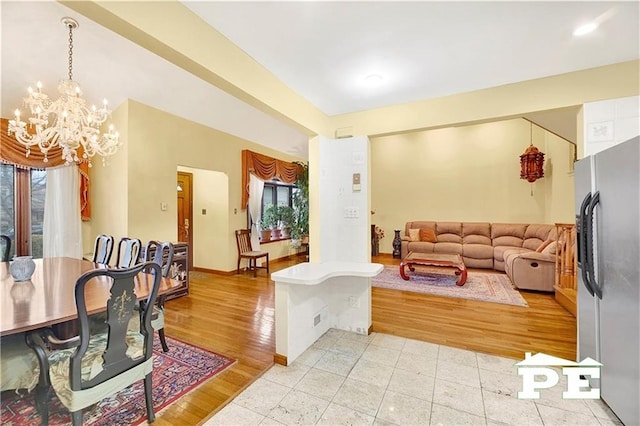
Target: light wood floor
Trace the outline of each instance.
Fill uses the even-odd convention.
[[[271,366],[275,349],[274,323],[274,284],[266,278],[264,271],[259,271],[257,279],[250,274],[220,276],[193,272],[190,281],[190,296],[167,302],[165,325],[168,335],[237,359],[237,364],[173,404],[157,418],[155,425],[196,425],[218,410]],[[529,308],[431,296],[427,295],[374,288],[372,292],[373,316],[373,330],[497,355],[522,359],[525,351],[543,352],[569,359],[575,359],[576,333],[575,319],[555,302],[552,295],[523,292]],[[271,264],[271,272],[290,266],[299,260],[287,260]],[[379,256],[372,261],[387,264],[400,264],[389,256]]]

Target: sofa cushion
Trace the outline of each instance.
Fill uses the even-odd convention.
[[[555,234],[555,226],[551,225],[539,224],[529,224],[525,232],[524,239],[522,246],[532,250],[536,250],[543,241],[547,240],[551,240],[555,239],[555,236],[550,236],[551,233]]]
[[[463,244],[483,244],[491,246],[491,225],[488,223],[462,223],[463,240]]]
[[[501,237],[494,238],[492,242],[494,247],[515,247],[522,248],[523,239],[513,236],[499,236]]]
[[[420,229],[409,229],[409,237],[411,242],[415,242],[420,241],[420,239],[419,235]]]
[[[438,241],[434,230],[432,229],[420,229],[419,232],[419,236],[420,236],[419,240],[422,242],[429,242],[434,243]]]
[[[537,247],[535,251],[539,253],[541,253],[547,246],[553,242],[552,240],[545,240]]]
[[[491,235],[493,240],[500,237],[507,236],[515,237],[520,239],[524,239],[525,232],[528,225],[524,224],[512,224],[496,223],[491,225]]]
[[[463,247],[461,243],[443,242],[439,242],[434,244],[434,253],[454,254],[458,254],[462,255],[462,247]],[[428,242],[424,244],[429,244]]]
[[[556,254],[557,242],[555,241],[553,241],[543,249],[541,253],[544,254],[554,255]]]
[[[463,256],[463,261],[466,267],[468,268],[491,269],[493,269],[494,265],[494,259],[476,259],[468,257]]]
[[[407,252],[431,253],[435,252],[434,251],[435,244],[430,242],[409,242],[407,246]]]
[[[409,237],[409,230],[412,229],[431,229],[435,230],[436,228],[436,222],[430,221],[417,221],[413,222],[407,222],[405,226],[405,235]]]
[[[520,248],[506,247],[502,252],[503,256],[502,260],[507,261],[507,258],[511,256],[515,256],[519,255],[523,253],[532,252],[528,249]]]
[[[519,247],[507,246],[499,246],[493,248],[494,252],[494,259],[498,261],[502,262],[506,259],[506,255],[512,253],[520,253],[532,251],[527,249]]]
[[[462,243],[462,223],[458,222],[436,222],[436,229],[438,242],[458,243]]]
[[[492,246],[483,244],[468,244],[464,243],[462,247],[463,248],[462,253],[465,257],[477,259],[493,259],[493,254],[494,250]]]

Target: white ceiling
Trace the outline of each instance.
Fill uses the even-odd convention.
[[[24,109],[22,99],[27,95],[27,86],[34,86],[38,80],[44,84],[43,91],[51,97],[56,97],[58,80],[67,78],[68,31],[60,21],[63,16],[71,16],[79,22],[79,28],[74,31],[73,79],[80,84],[86,100],[99,106],[103,98],[107,98],[112,108],[129,98],[221,131],[304,158],[307,154],[308,137],[274,118],[244,103],[165,60],[60,4],[52,1],[32,2],[9,2],[0,0],[2,46],[1,53],[1,116],[10,119],[16,108]]]
[[[640,58],[638,2],[311,2],[202,2],[183,3],[299,93],[329,115],[436,97],[631,60]],[[98,103],[104,96],[115,106],[129,98],[243,138],[303,157],[307,156],[307,136],[231,96],[56,2],[22,2],[0,1],[0,13],[2,18],[1,113],[3,117],[12,117],[14,108],[21,107],[26,88],[41,79],[48,94],[53,95],[58,80],[67,76],[67,34],[59,18],[71,15],[81,23],[74,35],[74,80],[80,83],[88,100]],[[600,28],[594,33],[579,39],[571,34],[577,25],[593,19],[600,19]],[[384,82],[375,89],[365,89],[359,79],[372,72],[384,75]]]
[[[332,115],[459,93],[631,60],[639,58],[639,3],[553,1],[537,2],[444,2],[294,2],[182,2],[189,8],[325,113]],[[601,20],[598,32],[577,39],[571,34],[578,25],[597,19]],[[374,90],[363,86],[361,79],[372,72],[384,76],[384,82]]]

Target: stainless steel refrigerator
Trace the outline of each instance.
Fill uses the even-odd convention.
[[[578,161],[575,166],[575,183],[578,265],[578,360],[590,357],[602,363],[600,382],[592,381],[592,386],[600,386],[601,397],[626,426],[640,425],[640,213],[640,137],[630,140]]]

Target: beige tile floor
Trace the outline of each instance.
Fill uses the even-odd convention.
[[[606,426],[622,424],[601,400],[562,400],[563,381],[553,388],[541,391],[541,400],[517,400],[517,393],[521,388],[521,377],[517,375],[514,360],[383,334],[361,335],[335,330],[330,330],[289,367],[275,365],[205,424],[230,426],[251,425],[422,425],[546,425]]]

